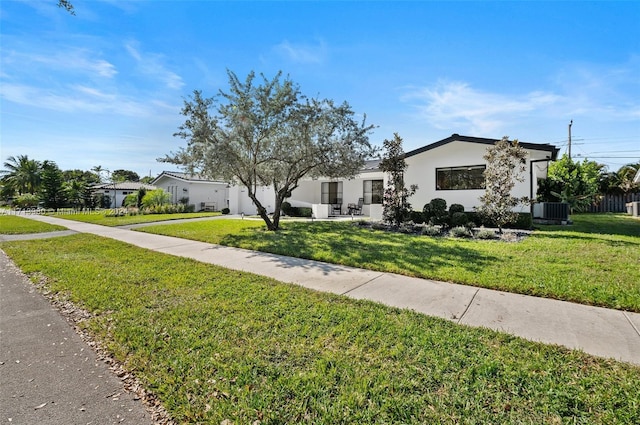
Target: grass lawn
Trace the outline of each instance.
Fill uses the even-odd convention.
[[[0,234],[9,235],[21,234],[40,233],[63,230],[67,230],[64,227],[40,222],[26,218],[13,215],[0,215]]]
[[[137,224],[161,221],[183,219],[217,216],[222,214],[218,212],[178,213],[174,214],[153,214],[110,217],[106,217],[103,211],[91,211],[89,212],[80,212],[64,214],[55,214],[55,218],[60,218],[113,227],[118,226]]]
[[[512,243],[419,236],[364,229],[346,222],[293,222],[283,223],[281,232],[267,232],[261,221],[221,220],[146,227],[139,230],[208,242],[389,272],[577,302],[581,303],[640,312],[640,221],[621,215],[605,215],[585,214],[572,216],[575,222],[573,226],[544,226],[522,242]]]
[[[63,293],[95,315],[83,324],[156,394],[178,423],[221,423],[225,418],[239,424],[259,422],[263,424],[305,423],[316,424],[355,423],[558,423],[623,424],[640,423],[640,368],[483,329],[470,328],[408,311],[308,290],[261,277],[145,250],[112,240],[89,235],[76,235],[62,238],[4,243],[0,245],[25,272],[47,276],[51,290]]]

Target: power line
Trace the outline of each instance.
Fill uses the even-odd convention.
[[[588,154],[577,154],[577,156],[594,158],[603,159],[608,158],[627,159],[631,159],[640,158],[640,155],[636,156],[596,156]]]
[[[640,152],[640,150],[623,150],[621,151],[599,151],[591,152],[591,154],[596,154],[607,153],[605,154],[614,153],[627,153]]]

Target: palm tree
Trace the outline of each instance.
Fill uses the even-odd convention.
[[[633,192],[634,190],[638,188],[638,185],[634,183],[634,178],[640,168],[640,162],[632,163],[625,165],[618,170],[616,174],[617,174],[619,181],[619,186],[621,190],[625,193]]]
[[[16,157],[10,156],[4,164],[5,169],[0,171],[3,176],[2,178],[5,183],[12,186],[20,194],[28,193],[33,194],[37,193],[40,185],[40,180],[41,164],[36,160],[29,159],[27,155],[20,155]]]

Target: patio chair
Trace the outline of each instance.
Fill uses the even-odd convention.
[[[354,209],[353,213],[357,215],[362,215],[362,209],[364,200],[363,198],[359,198],[358,202],[355,209]]]
[[[334,215],[341,215],[342,213],[342,199],[338,198],[335,203],[331,205],[331,214]]]
[[[353,203],[348,204],[348,214],[351,215],[351,214],[356,215],[362,215],[363,198],[359,198],[358,202],[357,204]]]

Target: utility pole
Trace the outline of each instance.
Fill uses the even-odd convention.
[[[572,139],[571,130],[573,122],[573,120],[571,120],[568,126],[568,155],[570,160],[571,158],[571,143]]]

